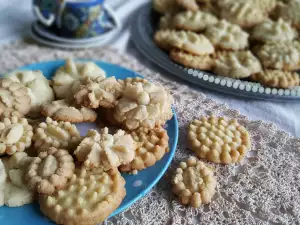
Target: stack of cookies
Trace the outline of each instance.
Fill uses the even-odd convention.
[[[158,29],[153,37],[157,46],[168,52],[172,60],[187,67],[202,70],[212,71],[218,75],[239,79],[246,78],[272,88],[290,88],[300,85],[300,77],[295,71],[300,69],[300,43],[298,31],[300,27],[300,17],[299,12],[300,4],[298,0],[279,1],[275,0],[161,0],[153,0],[153,8],[161,15]]]
[[[121,203],[126,194],[125,182],[120,172],[135,173],[153,165],[162,158],[169,149],[169,137],[163,126],[173,115],[171,106],[173,102],[172,96],[163,86],[152,83],[145,79],[139,78],[128,78],[124,80],[118,80],[114,77],[106,77],[105,71],[92,62],[78,62],[68,59],[64,65],[56,71],[51,81],[46,80],[40,71],[17,71],[0,80],[0,206],[18,207],[38,199],[41,211],[52,220],[59,224],[97,224],[105,220]],[[74,123],[95,122],[97,117],[104,126],[100,131],[90,129],[83,138]]]

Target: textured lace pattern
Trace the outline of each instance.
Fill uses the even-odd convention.
[[[171,90],[175,100],[175,107],[178,115],[180,135],[176,155],[170,167],[164,176],[151,192],[133,205],[129,209],[104,223],[108,225],[132,225],[139,224],[148,225],[153,224],[157,225],[170,224],[174,225],[205,224],[251,224],[255,225],[266,224],[300,224],[300,140],[295,138],[280,130],[273,124],[266,123],[262,121],[252,121],[240,114],[237,110],[229,109],[226,105],[218,104],[199,92],[192,90],[187,86],[169,80],[147,69],[133,59],[126,56],[118,55],[114,49],[97,49],[77,51],[63,51],[25,44],[20,42],[16,44],[5,46],[0,53],[0,62],[1,74],[26,64],[56,59],[63,59],[67,57],[96,59],[118,64],[136,71],[152,81],[161,83]],[[217,192],[212,203],[199,209],[195,209],[181,205],[170,191],[170,182],[173,171],[180,161],[184,160],[193,153],[187,149],[186,136],[187,125],[192,119],[211,114],[228,118],[235,118],[251,132],[252,150],[240,164],[227,166],[215,165],[217,178],[219,183]]]

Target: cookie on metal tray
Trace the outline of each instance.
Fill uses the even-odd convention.
[[[97,114],[94,110],[75,104],[72,100],[63,99],[61,100],[54,101],[48,104],[43,105],[42,109],[41,110],[41,114],[47,117],[49,117],[57,121],[61,121],[75,123],[89,122],[93,122],[97,119]]]
[[[177,4],[183,8],[187,10],[193,11],[195,12],[199,10],[199,7],[196,0],[176,0]]]
[[[208,117],[201,117],[198,121],[197,119],[191,122],[188,129],[188,141],[191,149],[196,153],[199,158],[204,159],[216,163],[229,164],[238,162],[242,160],[246,155],[251,146],[250,137],[248,131],[235,120],[230,120],[228,121],[221,117],[219,118],[212,116]]]
[[[291,41],[298,37],[298,33],[296,29],[292,28],[290,24],[280,18],[276,21],[268,20],[254,27],[251,33],[251,39],[256,41],[263,42],[267,42],[286,41]]]
[[[0,115],[2,118],[5,117],[9,117],[13,115],[20,117],[24,116],[25,115],[30,111],[31,107],[31,99],[27,91],[27,88],[23,85],[17,82],[11,81],[13,80],[6,78],[2,78],[4,79],[0,79]]]
[[[212,43],[215,47],[216,49],[229,50],[242,50],[248,47],[248,40],[249,34],[244,31],[238,26],[230,23],[225,20],[220,21],[214,25],[207,28],[204,34]]]
[[[173,14],[179,11],[180,9],[179,5],[177,4],[176,0],[152,0],[154,10],[157,12],[162,14],[169,13]]]
[[[125,172],[131,172],[135,170],[141,170],[153,166],[156,162],[160,160],[169,149],[169,143],[168,145],[169,138],[167,132],[164,128],[160,127],[147,132],[139,131],[134,131],[130,133],[136,143],[137,141],[138,147],[135,151],[135,156],[133,160],[128,164],[123,165],[119,167],[120,171]]]
[[[244,78],[248,77],[253,74],[256,73],[260,72],[262,69],[261,65],[258,59],[249,51],[241,51],[233,52],[227,51],[223,51],[221,52],[217,52],[213,70],[216,74],[228,77],[235,78]]]
[[[194,157],[190,157],[186,162],[181,162],[179,166],[176,170],[175,174],[172,180],[173,192],[179,197],[179,201],[183,204],[187,205],[191,205],[192,207],[199,208],[203,204],[207,204],[211,202],[214,195],[216,191],[217,182],[216,178],[213,173],[213,170],[207,166],[202,162],[198,160]]]
[[[107,172],[105,172],[98,168],[90,170],[86,170],[85,168],[77,168],[71,179],[66,186],[62,189],[49,196],[43,195],[39,195],[39,202],[41,211],[52,220],[58,224],[65,224],[80,225],[84,224],[95,225],[104,221],[121,203],[126,194],[125,181],[117,169],[113,169]]]
[[[53,148],[55,147],[51,147],[46,151],[40,152],[37,157],[34,158],[31,163],[26,169],[25,175],[25,179],[30,190],[34,190],[41,194],[51,195],[57,190],[62,189],[66,186],[68,179],[71,178],[74,173],[75,165],[72,157],[67,150],[59,149]]]
[[[259,5],[253,3],[253,1],[236,0],[227,0],[223,1],[218,1],[220,5],[221,13],[220,11],[221,18],[225,19],[244,28],[248,28],[253,26],[262,22],[266,19],[268,18],[268,14],[264,11],[261,9]]]
[[[37,128],[33,136],[34,144],[35,149],[39,152],[47,150],[51,147],[67,149],[68,151],[73,152],[78,144],[80,143],[81,137],[79,132],[75,125],[73,125],[69,122],[58,122],[53,120],[49,117],[47,117],[45,122],[40,123]]]
[[[208,27],[217,23],[218,21],[217,17],[209,13],[200,11],[193,12],[191,11],[186,11],[184,12],[178,13],[174,18],[174,25],[179,29],[188,30],[196,32],[200,32],[204,30]]]
[[[12,155],[16,153],[17,152],[22,152],[27,148],[31,146],[33,134],[33,129],[31,125],[29,125],[27,119],[23,118],[19,118],[15,116],[14,116],[10,118],[4,118],[0,123],[0,155],[9,154],[7,155]]]
[[[155,33],[155,35],[154,39],[156,44],[160,47],[169,51],[170,50],[174,48],[175,48],[197,55],[210,54],[214,53],[214,48],[210,41],[203,35],[199,34],[190,31],[186,31],[164,30],[160,30]]]
[[[186,52],[174,49],[170,53],[170,58],[174,61],[185,66],[185,67],[203,70],[210,70],[212,69],[214,64],[214,60],[212,56],[210,55],[204,55],[198,56],[187,53]]]
[[[266,70],[259,73],[253,74],[251,77],[251,79],[260,83],[266,86],[276,88],[291,88],[300,85],[300,77],[298,73],[278,70]]]
[[[264,44],[260,49],[259,47],[256,53],[265,68],[276,69],[288,71],[291,71],[296,70],[300,68],[300,42],[296,41],[286,41],[282,42],[271,42]]]

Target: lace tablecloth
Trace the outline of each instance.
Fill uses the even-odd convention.
[[[126,211],[107,221],[103,224],[118,224],[122,225],[129,224],[153,225],[170,224],[176,225],[191,224],[279,224],[300,224],[300,140],[295,138],[280,130],[273,124],[266,123],[262,121],[252,121],[238,112],[222,104],[218,104],[199,92],[191,90],[188,86],[177,83],[147,69],[132,58],[117,54],[115,49],[98,49],[68,52],[21,43],[5,46],[0,53],[0,74],[23,65],[40,61],[66,58],[67,57],[96,59],[118,64],[136,71],[152,81],[161,83],[170,89],[175,99],[175,107],[179,121],[179,142],[175,157],[169,169],[164,176],[151,192],[133,205]],[[230,118],[235,118],[251,132],[252,150],[241,164],[225,166],[215,165],[217,178],[219,183],[217,192],[212,203],[199,209],[183,206],[178,202],[170,190],[170,180],[175,167],[193,153],[187,149],[186,136],[187,125],[192,119],[209,114]]]

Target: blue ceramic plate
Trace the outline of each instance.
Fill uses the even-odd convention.
[[[156,184],[166,171],[175,153],[178,139],[178,124],[175,112],[173,118],[167,122],[166,126],[169,137],[170,137],[169,142],[170,151],[158,162],[153,166],[139,172],[135,175],[122,174],[126,181],[126,190],[127,194],[119,208],[114,211],[110,216],[111,217],[123,211],[151,190],[152,187]],[[38,203],[30,204],[17,208],[0,207],[0,225],[18,225],[22,224],[41,225],[47,225],[54,224],[40,212]],[[105,70],[108,76],[114,76],[119,79],[123,79],[129,77],[136,77],[140,75],[133,71],[119,66],[99,61],[93,61],[98,65]],[[58,60],[56,61],[44,62],[28,65],[20,68],[17,70],[41,70],[48,79],[50,79],[57,68],[65,64],[65,60]],[[82,135],[84,135],[89,128],[95,128],[94,124],[85,123],[77,125]]]

